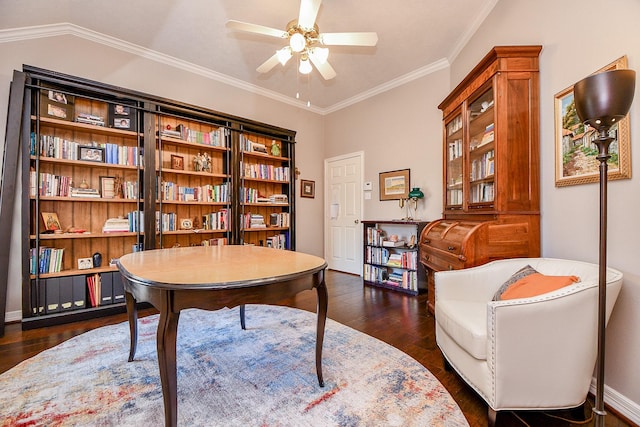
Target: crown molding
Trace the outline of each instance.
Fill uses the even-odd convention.
[[[433,63],[418,69],[368,90],[324,109],[324,114],[329,114],[365,100],[387,91],[406,84],[413,81],[440,70],[448,68],[450,66],[449,62],[445,57]]]
[[[0,30],[0,43],[7,43],[35,39],[71,35],[160,63],[164,64],[222,83],[302,109],[322,115],[326,115],[363,101],[384,92],[403,85],[437,71],[449,67],[450,63],[447,59],[442,59],[366,91],[326,108],[322,108],[312,105],[308,106],[305,102],[281,94],[186,61],[101,33],[67,22],[43,25]]]

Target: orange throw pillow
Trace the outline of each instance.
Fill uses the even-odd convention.
[[[527,298],[539,295],[553,291],[580,281],[579,277],[575,276],[546,276],[540,273],[534,273],[523,278],[510,285],[501,295],[500,300],[504,300],[522,298]]]

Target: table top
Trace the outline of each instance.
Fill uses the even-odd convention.
[[[299,252],[247,245],[223,245],[221,246],[207,246],[185,247],[151,250],[132,253],[120,257],[117,264],[123,275],[129,279],[153,287],[171,289],[222,289],[246,287],[286,280],[291,280],[326,269],[327,264],[323,258]]]

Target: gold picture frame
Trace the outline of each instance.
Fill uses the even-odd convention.
[[[379,185],[380,193],[379,197],[380,201],[389,200],[407,199],[410,191],[410,169],[403,169],[386,172],[379,173]]]
[[[583,125],[578,118],[575,108],[573,89],[573,85],[555,95],[555,183],[556,187],[599,182],[599,162],[596,158],[597,149],[592,142],[598,134],[594,129]],[[630,136],[629,116],[628,115],[611,129],[610,133],[617,138],[611,143],[610,150],[611,158],[608,163],[608,180],[631,179]],[[623,56],[599,70],[594,74],[605,71],[627,68],[627,57]]]

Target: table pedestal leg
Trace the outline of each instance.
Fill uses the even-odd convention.
[[[171,312],[165,301],[161,310],[157,334],[157,349],[165,412],[165,426],[177,426],[177,379],[176,356],[176,350],[177,330],[179,318],[179,313]]]
[[[315,285],[317,293],[317,326],[316,349],[316,367],[317,375],[320,387],[324,387],[324,384],[322,370],[322,351],[326,319],[327,314],[328,296],[325,280],[324,270],[314,274]]]
[[[137,309],[136,302],[132,294],[125,291],[125,296],[128,319],[130,332],[130,349],[128,361],[131,362],[133,361],[135,356],[137,345]]]

